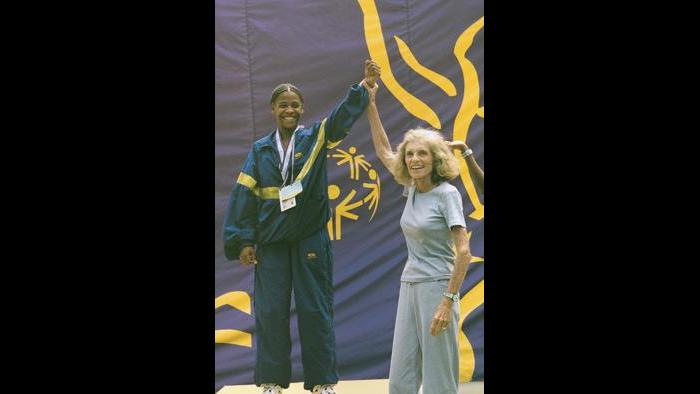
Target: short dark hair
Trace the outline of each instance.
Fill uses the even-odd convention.
[[[298,88],[293,85],[289,83],[284,83],[279,85],[274,88],[271,95],[270,104],[273,104],[276,98],[282,93],[288,91],[292,92],[298,95],[303,104],[303,97],[301,92]]]

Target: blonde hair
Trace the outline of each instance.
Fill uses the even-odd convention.
[[[409,130],[405,133],[404,138],[397,148],[397,154],[396,159],[392,166],[396,181],[401,184],[407,185],[412,182],[405,160],[406,145],[410,142],[414,142],[423,144],[428,147],[433,159],[431,179],[432,183],[436,184],[456,178],[459,174],[458,162],[441,134],[434,130],[419,128]]]

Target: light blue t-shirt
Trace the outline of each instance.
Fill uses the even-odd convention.
[[[461,195],[457,188],[447,182],[443,182],[426,193],[419,192],[414,185],[410,187],[405,207],[400,222],[406,241],[408,252],[408,258],[400,281],[407,282],[424,282],[451,278],[456,254],[451,233],[451,226],[461,226],[466,228]]]

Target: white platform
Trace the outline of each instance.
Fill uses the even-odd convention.
[[[368,380],[340,381],[335,387],[337,394],[379,394],[388,393],[388,379],[381,379],[379,380]],[[217,394],[260,394],[262,390],[254,385],[241,385],[239,386],[226,386],[219,390]],[[484,394],[484,382],[472,382],[460,384],[458,394]],[[292,383],[288,389],[284,390],[284,394],[309,394],[310,392],[303,389],[303,383]]]

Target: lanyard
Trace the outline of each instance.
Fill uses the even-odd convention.
[[[286,154],[285,153],[281,142],[280,133],[278,129],[276,135],[275,133],[278,152],[280,156],[280,169],[283,180],[282,186],[286,185],[287,177],[287,171],[291,160],[291,167],[292,175],[289,183],[293,182],[294,177],[293,172],[294,161],[294,157],[293,153],[295,144],[294,141],[295,132],[300,128],[299,125],[292,134],[290,138],[289,146],[288,146]]]

